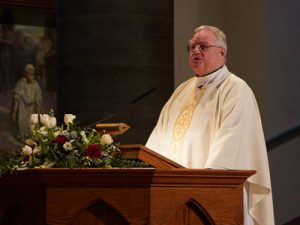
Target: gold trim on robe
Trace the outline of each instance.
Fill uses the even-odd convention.
[[[194,97],[192,98],[190,102],[181,113],[178,117],[176,121],[174,126],[173,133],[170,145],[168,157],[173,160],[179,161],[181,157],[183,141],[184,141],[184,137],[189,127],[193,114],[195,107],[199,102],[201,98],[204,93],[206,88],[199,89],[197,88],[194,93]]]

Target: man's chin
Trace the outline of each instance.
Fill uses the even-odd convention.
[[[195,68],[193,68],[194,73],[198,76],[204,76],[207,72],[207,71],[203,69],[199,69],[199,67]]]

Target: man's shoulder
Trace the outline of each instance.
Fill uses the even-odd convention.
[[[253,95],[253,92],[249,85],[248,85],[246,81],[232,73],[230,73],[230,74],[222,83],[219,88],[222,93],[226,93],[230,95],[251,96]]]
[[[224,87],[228,87],[232,88],[234,87],[239,88],[237,87],[241,88],[244,88],[249,89],[247,88],[251,89],[250,88],[246,82],[246,81],[236,75],[232,73],[230,73],[228,77],[225,79],[223,83]]]

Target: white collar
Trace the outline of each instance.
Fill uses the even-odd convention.
[[[196,88],[200,88],[200,89],[206,86],[214,81],[221,72],[222,74],[222,71],[227,70],[226,66],[224,64],[221,68],[213,72],[212,73],[205,76],[202,76],[196,77]]]

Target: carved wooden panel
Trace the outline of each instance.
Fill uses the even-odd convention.
[[[243,210],[242,191],[243,183],[248,176],[254,174],[255,171],[212,170],[173,169],[140,169],[39,169],[19,171],[14,175],[4,177],[0,179],[0,225],[122,225],[241,225],[243,220]],[[22,206],[16,209],[15,206]]]
[[[193,199],[192,199],[186,203],[183,207],[178,210],[177,211],[174,216],[166,225],[215,225],[214,221],[208,213],[198,202]]]
[[[76,216],[74,221],[70,224],[73,225],[87,225],[85,224],[94,225],[108,225],[112,224],[125,225],[129,225],[129,224],[126,220],[123,215],[122,215],[115,209],[110,205],[104,201],[100,199],[97,199],[91,203],[87,208],[83,209],[78,213],[80,214]]]

